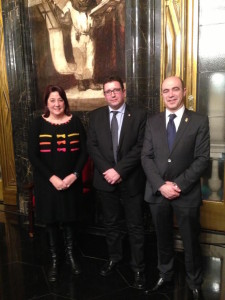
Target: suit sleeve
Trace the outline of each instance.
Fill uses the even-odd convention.
[[[96,121],[96,117],[95,113],[91,113],[90,116],[87,144],[88,152],[93,161],[95,166],[101,174],[108,169],[112,168],[112,166],[101,151],[98,140],[97,135]]]
[[[151,118],[149,117],[147,121],[143,146],[141,156],[142,166],[146,175],[147,179],[151,186],[154,194],[158,191],[159,187],[163,185],[164,181],[160,174],[154,161],[155,156],[155,152],[153,142],[152,130],[151,125]]]
[[[126,134],[131,134],[135,133],[136,135],[136,143],[132,145],[129,151],[122,158],[117,164],[114,168],[120,175],[123,179],[126,179],[129,175],[137,166],[141,164],[140,157],[141,159],[141,150],[143,146],[144,135],[146,122],[146,112],[142,111],[139,114],[139,124],[138,128],[133,130],[133,132]]]
[[[87,160],[88,155],[87,154],[86,136],[86,132],[83,125],[81,121],[78,117],[75,118],[76,122],[75,125],[78,130],[78,131],[80,134],[80,153],[76,163],[74,171],[78,172],[79,174],[81,173],[84,166]]]
[[[174,180],[180,188],[184,194],[190,191],[193,186],[200,178],[207,167],[209,162],[210,156],[210,145],[209,126],[209,122],[208,117],[203,117],[200,125],[198,128],[198,132],[196,138],[195,146],[194,151],[194,157],[193,161],[187,169],[182,173]]]

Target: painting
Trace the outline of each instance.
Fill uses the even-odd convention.
[[[34,71],[36,75],[37,93],[40,100],[46,84],[57,84],[62,86],[65,90],[72,110],[81,111],[88,111],[105,104],[102,87],[102,83],[105,77],[109,75],[116,74],[121,76],[125,82],[125,0],[28,0],[29,18],[31,33],[33,60]]]

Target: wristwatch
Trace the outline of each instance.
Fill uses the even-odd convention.
[[[75,172],[72,173],[78,178],[80,175],[79,173],[75,171]]]

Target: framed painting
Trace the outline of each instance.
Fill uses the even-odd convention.
[[[105,104],[102,87],[102,83],[105,77],[114,74],[119,74],[125,82],[125,0],[28,0],[29,16],[31,31],[32,51],[33,57],[32,57],[34,69],[36,76],[38,96],[41,100],[45,86],[49,84],[57,84],[62,86],[66,91],[70,106],[72,110],[81,111],[88,111]]]

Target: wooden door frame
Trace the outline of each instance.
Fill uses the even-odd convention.
[[[185,22],[182,27],[181,38],[181,45],[182,49],[186,48],[186,56],[182,53],[179,59],[180,61],[179,66],[173,70],[173,74],[179,76],[184,80],[188,93],[186,101],[186,107],[191,110],[196,110],[197,83],[197,60],[198,38],[198,1],[192,0],[186,0],[182,2],[181,13],[181,17]],[[165,41],[166,29],[166,22],[167,14],[166,10],[170,7],[172,12],[172,18],[176,14],[172,6],[173,1],[169,0],[161,0],[161,14],[162,18],[161,27],[161,74],[160,82],[162,83],[165,77],[165,49],[166,45]],[[162,96],[160,99],[160,108],[162,112],[164,110]],[[187,74],[194,74],[191,78]],[[179,30],[176,27],[175,30]],[[184,35],[186,30],[186,36]]]
[[[1,0],[0,1],[0,66],[1,70],[0,75],[0,159],[2,174],[2,185],[3,203],[10,205],[16,205],[17,201],[16,196],[17,198],[16,174],[15,167],[14,152],[12,132],[11,114],[7,75],[6,66],[6,62],[4,42],[4,36],[2,14],[2,9]]]
[[[181,29],[181,49],[185,49],[179,57],[178,67],[174,67],[173,71],[171,75],[175,75],[179,76],[184,80],[187,90],[187,94],[185,103],[187,108],[194,111],[196,110],[197,92],[197,68],[198,46],[198,19],[199,1],[193,0],[184,0],[179,2],[180,6],[179,12],[183,22],[179,29]],[[224,199],[220,202],[211,200],[203,200],[203,205],[201,208],[201,225],[203,229],[225,232],[225,203]],[[162,18],[161,37],[161,84],[164,79],[166,72],[165,70],[167,61],[166,52],[167,51],[166,44],[166,25],[167,19],[174,16],[176,19],[176,12],[174,6],[175,2],[171,0],[161,0],[161,14]],[[164,110],[162,97],[161,96],[160,105],[161,111]],[[174,28],[174,32],[178,32],[178,28]],[[225,194],[225,183],[224,185],[224,196]],[[172,63],[172,67],[177,64]]]

